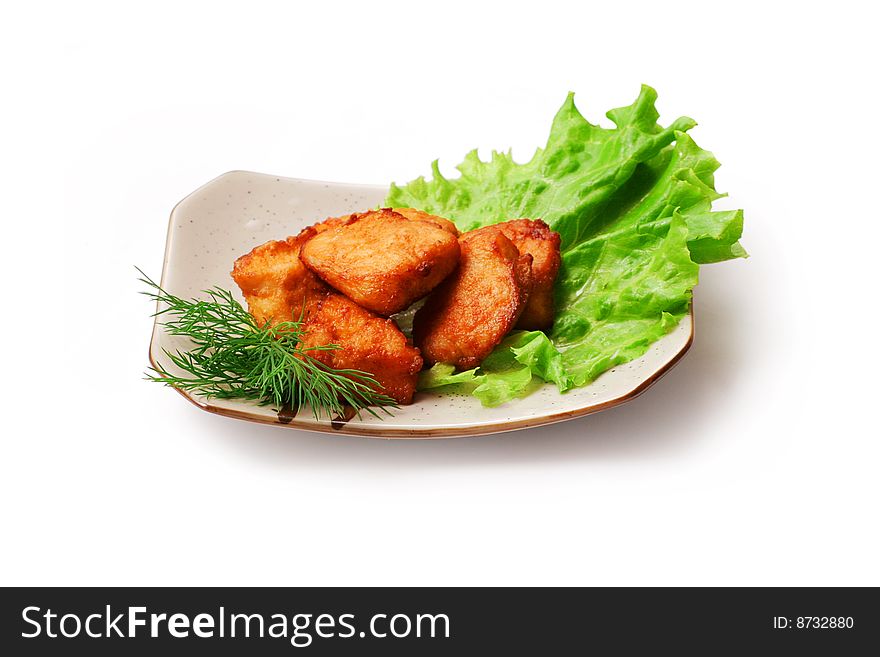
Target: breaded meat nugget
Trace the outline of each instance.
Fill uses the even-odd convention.
[[[305,334],[300,344],[303,349],[331,344],[339,345],[340,349],[310,351],[309,355],[331,368],[360,370],[372,374],[381,387],[376,390],[391,397],[400,404],[410,404],[416,388],[418,375],[423,363],[419,350],[410,345],[393,320],[382,318],[362,308],[349,299],[332,291],[320,303],[303,326]]]
[[[309,313],[329,291],[326,285],[300,261],[299,254],[302,245],[318,233],[312,228],[307,228],[298,235],[281,241],[271,241],[261,245],[236,260],[231,275],[240,288],[247,302],[249,311],[260,325],[266,322],[275,323],[299,319],[301,312]]]
[[[509,238],[522,254],[532,255],[532,287],[527,304],[517,323],[516,328],[528,330],[545,330],[552,326],[554,318],[554,284],[561,264],[560,245],[561,239],[559,234],[551,230],[543,220],[516,219],[495,225]]]
[[[399,312],[427,294],[454,270],[458,262],[460,251],[458,241],[454,235],[430,222],[410,220],[388,208],[354,215],[346,223],[320,233],[305,243],[301,251],[301,261],[328,284],[368,310],[386,316]]]
[[[494,348],[515,325],[527,302],[531,283],[531,256],[520,253],[511,241],[494,225],[464,233],[460,240],[462,252],[458,269],[427,300],[425,304],[415,315],[413,327],[414,341],[428,364],[439,362],[454,364],[460,371],[476,367]]]
[[[393,208],[392,210],[400,214],[413,221],[421,221],[433,224],[449,232],[457,237],[459,236],[459,232],[453,221],[412,208]]]

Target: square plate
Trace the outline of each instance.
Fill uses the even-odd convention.
[[[387,193],[386,187],[301,180],[235,170],[217,177],[182,200],[171,212],[161,284],[166,291],[184,298],[200,297],[202,290],[215,286],[232,290],[243,301],[230,273],[234,260],[265,241],[284,238],[319,220],[381,205]],[[675,364],[689,348],[693,339],[693,311],[674,330],[653,344],[641,358],[613,368],[589,385],[559,395],[554,385],[548,383],[530,395],[494,408],[484,408],[475,397],[440,391],[418,392],[412,405],[400,407],[393,416],[380,419],[362,413],[361,417],[316,420],[308,408],[301,409],[292,417],[249,401],[208,399],[193,393],[179,391],[201,409],[235,418],[308,430],[387,438],[428,438],[479,435],[533,427],[579,417],[620,404],[643,392]],[[174,371],[163,352],[190,348],[186,339],[168,335],[157,322],[154,326],[150,348],[150,360]]]

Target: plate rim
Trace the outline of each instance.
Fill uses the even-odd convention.
[[[229,409],[211,404],[209,400],[197,398],[187,391],[169,386],[198,408],[209,413],[240,420],[322,434],[336,434],[381,439],[426,439],[471,437],[515,431],[544,426],[591,415],[628,402],[641,395],[680,362],[693,344],[695,332],[693,298],[688,307],[690,326],[686,342],[672,357],[638,384],[635,388],[612,399],[600,403],[538,417],[466,427],[411,429],[385,428],[381,425],[352,427],[345,423],[337,427],[330,423],[324,424],[308,422],[294,418],[287,421],[272,419],[243,410]],[[351,187],[382,188],[382,185],[347,183],[280,176],[245,170],[235,169],[219,175],[201,185],[174,205],[169,215],[160,285],[164,287],[168,268],[175,213],[180,205],[203,189],[223,178],[236,174],[266,176],[298,182]],[[158,316],[155,316],[149,344],[148,359],[153,368],[159,367],[153,355],[156,337],[161,329]]]

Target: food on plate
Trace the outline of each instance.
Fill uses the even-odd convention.
[[[315,311],[311,313],[302,328],[304,334],[300,347],[312,357],[335,370],[356,370],[369,373],[377,382],[376,390],[390,397],[400,404],[411,404],[423,362],[418,349],[412,347],[393,320],[382,318],[366,310],[341,294],[331,293],[322,299]],[[327,350],[315,349],[329,344],[338,345],[338,349]]]
[[[453,271],[458,263],[460,248],[455,236],[432,222],[411,220],[393,210],[386,208],[354,215],[346,222],[319,233],[304,243],[301,252],[302,262],[328,284],[363,307],[378,314],[387,316],[405,309],[428,293]]]
[[[560,250],[560,235],[552,231],[543,220],[518,219],[495,224],[513,243],[521,253],[532,255],[532,285],[527,303],[515,327],[526,330],[547,330],[552,326],[554,317],[554,285],[561,261]]]
[[[307,316],[328,292],[327,286],[301,262],[299,254],[302,245],[318,233],[311,227],[303,230],[296,237],[289,237],[285,240],[271,241],[256,247],[235,261],[231,275],[240,288],[251,313],[259,324],[284,322],[298,319],[301,313]]]
[[[289,403],[302,399],[318,409],[337,412],[344,401],[357,408],[411,402],[422,361],[431,367],[419,379],[422,390],[454,385],[491,407],[530,393],[541,382],[553,383],[561,393],[588,384],[614,366],[637,359],[688,315],[700,265],[748,256],[740,243],[744,218],[741,210],[714,211],[716,158],[686,135],[696,122],[684,116],[665,126],[658,123],[654,90],[644,85],[634,104],[607,112],[613,128],[592,124],[578,110],[570,93],[556,115],[546,144],[527,162],[517,163],[510,153],[495,153],[485,162],[473,150],[461,161],[458,178],[444,178],[436,161],[430,179],[419,177],[404,185],[392,184],[383,208],[325,219],[292,237],[259,246],[235,262],[232,275],[244,294],[250,315],[224,290],[207,291],[213,301],[187,303],[160,290],[152,294],[176,320],[165,325],[170,333],[191,338],[197,347],[168,357],[188,378],[159,370],[155,380],[210,396],[238,396]],[[413,317],[413,347],[399,328]]]
[[[477,366],[502,340],[515,325],[526,305],[531,285],[531,255],[521,253],[497,226],[489,226],[463,234],[460,239],[461,257],[457,271],[433,293],[415,316],[413,326],[414,343],[420,348],[427,363],[449,363],[464,371]]]

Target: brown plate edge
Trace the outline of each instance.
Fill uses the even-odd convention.
[[[691,327],[687,342],[674,356],[632,390],[616,398],[602,403],[550,415],[509,422],[466,427],[427,429],[385,429],[377,425],[375,429],[344,425],[338,428],[332,427],[329,423],[325,425],[299,421],[295,418],[288,422],[282,422],[251,413],[218,407],[194,398],[185,391],[175,388],[184,398],[202,410],[222,416],[258,423],[319,433],[340,434],[363,437],[393,439],[424,439],[469,437],[521,430],[538,427],[574,419],[612,408],[634,399],[643,393],[676,365],[689,350],[694,340],[695,329],[693,305],[689,312]],[[153,357],[153,345],[154,331],[150,341],[149,360],[153,367],[158,366]]]

